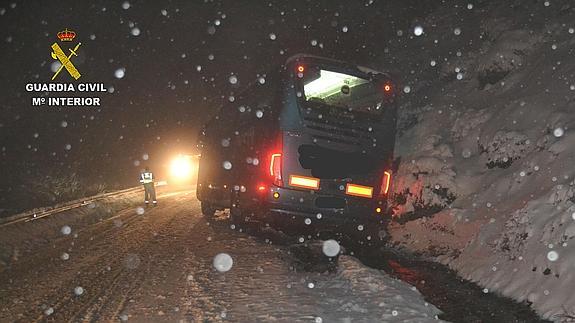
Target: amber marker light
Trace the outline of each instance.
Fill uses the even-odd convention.
[[[373,194],[373,188],[368,186],[364,186],[355,184],[348,183],[346,186],[346,194],[349,195],[368,198],[371,198]]]
[[[289,180],[289,185],[291,186],[305,188],[314,190],[318,190],[320,181],[318,178],[310,177],[295,175],[290,175]]]

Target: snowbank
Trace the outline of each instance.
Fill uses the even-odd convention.
[[[366,267],[353,257],[347,256],[339,256],[339,269],[335,278],[325,280],[320,288],[331,298],[331,302],[337,303],[337,312],[350,312],[349,322],[362,321],[361,316],[357,317],[356,315],[370,313],[370,318],[374,318],[373,313],[381,313],[378,321],[387,322],[438,322],[437,316],[441,313],[435,306],[423,301],[422,297],[416,288],[389,276],[378,270]],[[354,291],[353,295],[345,295],[341,295],[344,290]],[[327,321],[335,321],[336,317]],[[355,317],[350,315],[355,312]]]
[[[506,3],[484,3],[471,8],[441,7],[424,21],[434,28],[427,28],[425,37],[390,45],[390,51],[401,66],[412,69],[405,82],[411,85],[412,92],[403,96],[397,154],[402,159],[394,184],[395,223],[389,227],[393,242],[408,249],[434,257],[480,285],[521,301],[528,301],[544,317],[559,321],[575,314],[574,278],[575,258],[575,198],[573,192],[575,173],[575,134],[571,132],[575,125],[575,62],[572,58],[575,35],[572,24],[575,10],[568,1],[555,1],[550,4],[517,2]],[[462,34],[445,33],[455,27],[460,28]]]

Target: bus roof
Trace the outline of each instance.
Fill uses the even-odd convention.
[[[364,73],[382,74],[389,77],[389,74],[384,72],[373,69],[368,67],[357,65],[352,64],[347,62],[335,59],[329,58],[308,54],[300,53],[290,56],[285,62],[286,65],[291,63],[295,61],[304,60],[313,60],[325,62],[334,64],[350,66],[354,66],[360,71]]]

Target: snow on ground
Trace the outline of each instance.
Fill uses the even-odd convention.
[[[529,2],[518,1],[500,2],[479,2],[471,10],[464,6],[439,8],[424,20],[425,34],[415,39],[392,41],[389,51],[396,69],[413,72],[402,74],[412,90],[403,96],[396,156],[401,156],[401,164],[395,176],[394,189],[397,222],[391,225],[390,232],[394,243],[444,262],[461,274],[485,287],[516,299],[532,302],[535,309],[547,319],[566,320],[575,315],[575,297],[572,290],[575,285],[575,198],[573,188],[575,184],[575,84],[574,35],[575,7],[571,1]],[[463,31],[458,36],[448,33],[455,25]],[[433,58],[437,65],[428,63]]]
[[[415,288],[378,270],[367,268],[351,256],[341,255],[335,270],[302,270],[297,264],[305,261],[308,265],[320,259],[303,258],[294,251],[293,245],[273,244],[263,238],[232,230],[224,214],[209,222],[201,215],[194,191],[164,192],[159,192],[159,206],[142,209],[138,204],[140,195],[95,202],[95,206],[72,210],[40,220],[0,227],[0,245],[6,260],[0,268],[0,321],[29,321],[46,318],[55,321],[76,321],[80,320],[154,322],[224,321],[239,322],[426,322],[437,321],[438,309],[425,301]],[[328,258],[322,255],[323,244],[311,241],[310,248],[326,262]],[[330,253],[334,247],[331,241],[328,249]]]

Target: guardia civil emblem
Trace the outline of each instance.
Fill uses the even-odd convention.
[[[50,56],[54,59],[60,61],[61,65],[58,69],[53,75],[52,80],[54,80],[61,72],[64,69],[76,80],[80,78],[81,74],[74,65],[71,60],[74,56],[78,56],[77,51],[81,44],[79,41],[73,48],[68,48],[70,53],[66,54],[62,47],[56,42],[51,45],[52,51]],[[57,33],[58,39],[64,44],[71,43],[76,36],[76,32],[66,29],[65,30]]]

